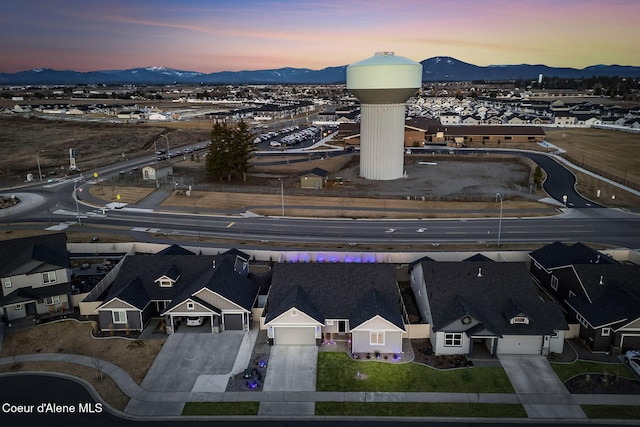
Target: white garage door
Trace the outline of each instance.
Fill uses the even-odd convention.
[[[542,336],[505,336],[498,340],[498,346],[497,350],[498,354],[519,354],[540,355],[542,350]]]
[[[315,328],[311,327],[274,327],[274,345],[316,345],[315,334]]]

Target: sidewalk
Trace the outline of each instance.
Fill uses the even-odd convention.
[[[106,361],[100,361],[103,372],[114,380],[120,389],[131,398],[128,408],[136,408],[135,412],[127,412],[131,415],[162,416],[167,409],[175,416],[175,409],[182,406],[187,402],[280,402],[285,403],[316,402],[406,402],[461,403],[495,403],[537,405],[540,410],[539,414],[530,414],[530,418],[543,418],[548,421],[548,415],[554,411],[545,411],[545,407],[556,407],[563,405],[640,405],[640,395],[618,395],[537,393],[515,394],[485,393],[443,393],[421,392],[319,392],[313,391],[301,392],[297,391],[225,392],[155,392],[143,389],[122,369]],[[60,361],[95,368],[96,360],[86,356],[66,354],[32,354],[17,356],[17,362],[42,361]],[[0,365],[14,363],[13,358],[2,358]],[[290,416],[296,414],[284,413],[281,416]],[[282,405],[286,407],[296,405]]]

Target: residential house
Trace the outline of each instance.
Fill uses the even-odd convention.
[[[289,263],[274,265],[272,281],[264,313],[268,337],[274,345],[305,345],[330,344],[335,339],[351,340],[351,352],[356,352],[402,353],[402,339],[405,328],[403,317],[403,303],[396,279],[394,266],[390,264],[322,263]]]
[[[97,309],[100,329],[141,331],[153,317],[164,317],[167,333],[174,333],[186,317],[201,317],[212,333],[221,332],[225,330],[248,330],[251,322],[251,310],[256,302],[259,286],[248,277],[248,256],[233,252],[215,256],[179,254],[132,255],[126,258],[104,301]],[[174,248],[170,253],[178,253]]]
[[[71,288],[70,283],[72,271],[66,245],[67,241],[64,233],[51,234],[10,240],[0,242],[0,277],[2,289],[0,296],[0,313],[6,322],[31,316],[35,319],[71,312]]]
[[[472,356],[477,351],[487,351],[494,357],[501,354],[539,354],[546,355],[552,352],[561,353],[564,345],[564,332],[568,327],[558,303],[541,301],[524,263],[501,263],[483,260],[479,257],[471,257],[468,262],[436,262],[426,259],[411,265],[411,285],[423,320],[431,325],[430,339],[435,355],[452,354],[462,354]]]
[[[624,265],[580,243],[569,246],[556,242],[531,253],[531,275],[541,288],[552,298],[561,304],[569,321],[580,324],[579,336],[592,351],[619,354],[628,350],[640,348],[640,265]]]

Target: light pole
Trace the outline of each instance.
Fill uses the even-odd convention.
[[[170,156],[169,141],[169,140],[168,136],[167,136],[163,134],[164,135],[160,135],[165,138],[167,142],[167,158],[171,157]]]
[[[79,212],[78,199],[76,190],[77,184],[77,182],[74,182],[73,198],[74,196],[76,206],[76,210],[78,225],[81,226],[81,221]]]
[[[500,193],[496,193],[496,202],[497,202],[499,198],[500,204],[500,210],[499,225],[498,232],[497,245],[499,248],[500,244],[501,232],[501,227],[503,212],[503,199]]]
[[[157,189],[159,188],[158,175],[158,160],[159,154],[158,154],[156,141],[154,141],[154,146],[156,161],[155,163],[156,165],[154,173],[156,183],[156,187]]]
[[[284,197],[283,180],[280,178],[277,179],[280,181],[281,191],[281,213],[283,217],[285,216],[284,203]]]
[[[37,160],[37,164],[39,173],[39,177],[40,181],[43,181],[43,175],[42,177],[41,167],[39,159],[39,154],[45,150],[43,149],[38,151],[36,156]]]

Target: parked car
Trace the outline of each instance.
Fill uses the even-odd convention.
[[[630,350],[625,353],[624,358],[624,363],[628,365],[636,374],[636,375],[640,376],[640,351],[636,350]]]
[[[189,316],[191,317],[187,317],[186,324],[188,326],[201,326],[204,322],[204,318],[201,316]]]

